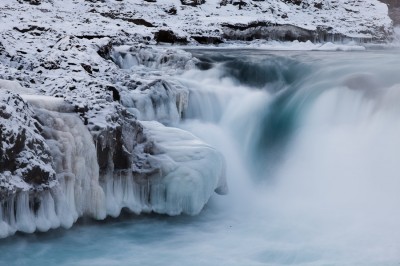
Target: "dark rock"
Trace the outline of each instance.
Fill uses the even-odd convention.
[[[233,1],[232,4],[236,6],[238,6],[239,9],[242,9],[243,6],[247,6],[247,3],[242,0],[237,0],[239,1]]]
[[[192,6],[194,7],[205,3],[205,0],[181,0],[181,4],[183,5],[187,5]]]
[[[40,185],[47,182],[46,181],[51,177],[49,177],[49,173],[45,170],[38,166],[32,166],[34,167],[30,169],[23,178],[24,178],[24,181],[35,184]]]
[[[30,3],[28,4],[35,5],[40,5],[41,4],[41,0],[24,0]]]
[[[21,29],[17,27],[13,27],[13,29],[21,33],[30,33],[30,34],[35,36],[39,36],[44,32],[46,32],[50,30],[45,28],[44,27],[32,25],[31,25],[27,28],[23,28]]]
[[[169,30],[160,30],[154,34],[154,38],[157,43],[172,43],[187,44],[188,42],[188,40],[184,37],[178,37],[173,31]]]
[[[134,23],[134,24],[149,27],[155,27],[153,24],[141,18],[132,18],[128,17],[131,15],[127,14],[123,14],[116,12],[107,12],[105,13],[99,13],[104,17],[105,17],[113,19],[118,19],[129,22]]]
[[[109,42],[105,45],[100,47],[99,48],[97,52],[101,57],[107,60],[111,60],[111,55],[112,45],[111,41]]]
[[[114,101],[118,101],[119,103],[120,99],[120,95],[119,92],[115,87],[111,86],[106,86],[106,88],[107,90],[112,92],[113,98]]]
[[[4,47],[2,43],[0,41],[0,55],[5,55],[6,52]]]
[[[220,37],[208,36],[191,36],[191,38],[192,38],[198,42],[198,43],[203,44],[219,44],[223,43],[223,41]]]
[[[303,1],[304,0],[283,0],[283,2],[288,3],[294,4],[297,5],[301,5]]]
[[[168,14],[171,15],[176,15],[177,14],[177,10],[175,6],[174,6],[169,9],[164,11]]]
[[[314,3],[314,7],[318,9],[322,9],[323,5],[323,3],[321,2],[317,3]]]
[[[107,38],[111,38],[113,36],[103,35],[75,35],[76,38],[82,39],[86,39],[90,40],[95,39]]]
[[[45,61],[44,63],[40,64],[40,66],[46,69],[51,70],[59,69],[60,67],[60,62],[56,61]]]
[[[137,25],[140,25],[148,27],[155,27],[154,25],[147,21],[143,19],[135,19],[127,18],[123,18],[121,19],[132,23],[133,23]]]
[[[81,64],[82,68],[87,72],[90,74],[93,74],[92,67],[89,65],[82,63]]]

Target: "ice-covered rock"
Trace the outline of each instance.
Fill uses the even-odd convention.
[[[124,91],[121,94],[121,104],[125,106],[141,120],[146,120],[148,121],[155,120],[165,124],[177,124],[181,119],[183,112],[187,107],[189,90],[177,84],[172,84],[164,80],[156,80],[148,84],[143,85],[134,90]]]
[[[111,53],[113,60],[120,68],[125,69],[129,69],[133,67],[137,67],[144,66],[148,68],[164,70],[170,69],[175,71],[193,69],[197,61],[197,59],[193,57],[191,53],[181,50],[173,49],[153,48],[142,45],[136,46],[115,46]]]
[[[37,230],[44,231],[61,226],[69,229],[79,217],[86,216],[103,220],[107,215],[118,216],[124,207],[135,213],[154,212],[171,215],[186,214],[193,215],[199,213],[214,192],[222,193],[226,191],[223,157],[214,149],[189,133],[179,129],[166,127],[157,122],[140,122],[120,104],[108,104],[99,117],[88,116],[87,126],[72,105],[59,98],[35,95],[24,95],[26,102],[18,95],[8,92],[2,92],[1,99],[3,104],[0,108],[0,131],[1,135],[0,164],[0,237],[5,237],[17,231],[31,233]]]
[[[151,121],[149,122],[142,122],[144,126],[144,131],[150,141],[154,143],[150,157],[153,160],[159,165],[158,171],[154,173],[159,182],[152,182],[151,189],[151,205],[153,210],[160,213],[166,213],[172,215],[183,213],[190,214],[198,214],[216,189],[220,193],[226,193],[227,188],[224,171],[225,171],[224,159],[220,153],[210,146],[206,144],[192,134],[177,128],[166,127],[157,122]]]

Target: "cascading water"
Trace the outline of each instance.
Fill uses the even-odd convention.
[[[178,126],[193,133],[225,155],[230,193],[225,197],[213,197],[201,214],[195,217],[144,216],[110,221],[105,224],[90,223],[44,236],[17,236],[4,241],[0,263],[15,261],[20,264],[29,263],[28,257],[34,256],[36,265],[57,261],[60,265],[130,265],[134,264],[161,265],[392,265],[400,263],[400,234],[397,229],[400,219],[397,206],[400,201],[400,138],[399,105],[400,97],[399,56],[392,51],[340,52],[286,52],[238,51],[192,51],[200,60],[201,69],[190,70],[174,77],[174,81],[189,89],[188,106]],[[22,255],[17,258],[8,251],[23,250]]]

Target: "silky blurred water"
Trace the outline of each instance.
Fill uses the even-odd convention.
[[[251,50],[207,51],[192,51],[203,63],[202,70],[191,70],[174,78],[191,90],[189,105],[185,118],[179,126],[194,133],[224,154],[227,165],[227,177],[231,192],[226,196],[214,195],[200,215],[172,217],[153,215],[138,216],[126,213],[119,218],[102,221],[82,220],[71,229],[26,235],[20,234],[0,241],[0,265],[396,265],[400,264],[400,210],[400,74],[400,57],[397,50],[353,52],[272,52]]]

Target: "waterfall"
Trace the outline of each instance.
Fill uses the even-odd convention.
[[[151,212],[172,215],[183,214],[198,215],[173,217],[160,215],[126,216],[100,224],[92,223],[71,230],[63,236],[48,239],[43,237],[25,248],[31,252],[40,250],[37,260],[40,264],[67,246],[78,246],[84,241],[91,243],[90,250],[100,251],[93,263],[156,265],[160,263],[188,265],[194,261],[209,265],[285,265],[393,265],[399,261],[400,234],[397,229],[400,219],[397,205],[400,200],[399,188],[400,128],[400,77],[396,74],[399,64],[398,56],[386,51],[343,52],[277,52],[232,50],[223,52],[195,50],[201,67],[163,77],[171,87],[177,84],[184,89],[184,108],[178,109],[176,94],[164,94],[161,101],[173,101],[169,127],[154,121],[138,121],[146,140],[128,152],[142,157],[130,159],[129,169],[114,167],[114,159],[110,157],[106,168],[99,176],[91,175],[98,167],[87,153],[92,149],[99,152],[102,146],[85,133],[63,142],[76,132],[86,129],[76,114],[39,110],[47,141],[57,164],[60,187],[32,196],[25,192],[16,194],[5,204],[0,205],[0,235],[6,236],[17,231],[31,232],[60,226],[69,227],[82,212],[90,216],[104,213],[116,217],[125,208],[136,214]],[[79,167],[64,167],[66,154],[82,157],[81,150],[72,148],[79,143],[84,143],[86,157],[78,161],[90,168],[86,172],[98,185],[82,182],[78,194],[72,181],[79,178]],[[25,244],[26,238],[15,237],[3,246],[5,263],[15,258],[6,254]],[[79,255],[61,259],[64,264],[87,265],[88,257]],[[76,206],[81,200],[91,201],[96,196],[99,204]],[[264,67],[275,74],[268,77],[261,75]],[[66,165],[80,165],[72,157]],[[215,191],[226,196],[209,198]],[[238,75],[245,68],[248,77]],[[137,104],[134,111],[141,112],[142,106]],[[161,80],[154,90],[163,89]],[[106,154],[114,154],[112,149],[105,149]],[[168,115],[166,109],[158,115]],[[104,194],[92,193],[100,189]]]

